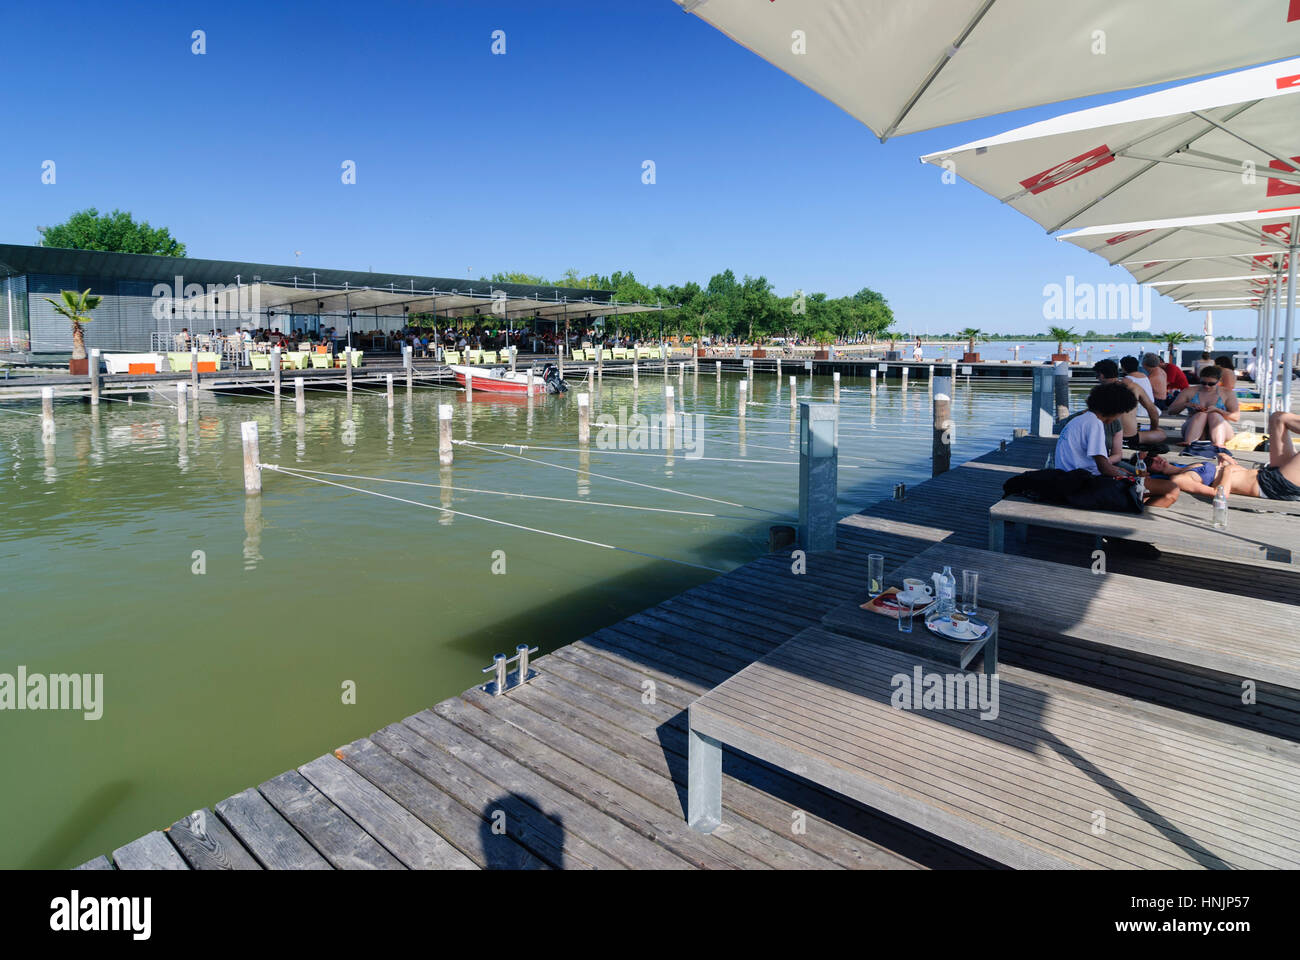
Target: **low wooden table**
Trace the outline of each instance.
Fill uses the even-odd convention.
[[[989,625],[989,631],[981,638],[965,642],[950,640],[934,634],[924,624],[924,618],[919,610],[914,616],[913,630],[907,633],[901,632],[893,618],[861,609],[859,602],[850,602],[832,610],[822,618],[822,624],[832,631],[920,657],[932,662],[966,671],[979,656],[983,673],[992,674],[997,673],[999,613],[981,606],[975,616]],[[888,585],[900,586],[903,576],[916,576],[915,572],[886,577]],[[935,554],[940,554],[943,548],[932,548]]]

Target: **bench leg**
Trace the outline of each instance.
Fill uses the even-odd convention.
[[[706,834],[711,833],[721,824],[721,743],[699,733],[688,727],[688,824],[693,829]]]
[[[1017,523],[1013,525],[1013,534],[1015,542],[1018,546],[1022,547],[1026,544],[1028,535],[1028,524],[1022,523]]]
[[[998,635],[995,629],[983,649],[983,672],[988,675],[997,675],[999,651]]]
[[[1005,552],[1005,524],[1001,521],[994,518],[990,518],[989,523],[989,550],[992,552]]]

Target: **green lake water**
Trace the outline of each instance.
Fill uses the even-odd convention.
[[[765,552],[769,526],[797,511],[797,446],[786,378],[757,374],[745,425],[736,418],[738,376],[715,377],[708,367],[697,378],[643,374],[636,394],[627,378],[606,377],[593,396],[593,417],[663,413],[665,382],[675,388],[677,411],[702,425],[702,459],[687,458],[682,427],[673,452],[603,450],[597,421],[588,455],[577,452],[577,384],[568,396],[525,401],[435,388],[398,389],[391,413],[379,385],[358,385],[350,408],[343,392],[309,391],[301,424],[289,392],[279,410],[268,395],[203,397],[181,429],[169,395],[103,403],[96,415],[84,401],[59,401],[53,445],[43,442],[38,403],[0,406],[0,587],[0,672],[103,674],[103,715],[92,721],[73,711],[0,711],[0,867],[66,867],[78,864],[479,683],[492,655],[526,641],[549,651],[714,576]],[[931,399],[924,381],[903,391],[895,379],[872,400],[866,379],[844,378],[841,401],[840,506],[844,514],[929,477]],[[1028,419],[1029,383],[961,382],[954,391],[955,463],[982,454]],[[239,424],[258,421],[263,463],[433,486],[327,478],[413,502],[409,504],[265,470],[261,497],[244,496]],[[490,448],[457,447],[452,468],[437,465],[437,404],[451,403],[457,439],[566,448],[522,452],[570,471],[510,458]],[[419,506],[429,504],[633,551],[611,550]],[[831,400],[831,379],[800,377],[800,398]],[[468,489],[532,494],[556,500],[510,498]],[[342,703],[346,682],[355,684],[356,704]],[[690,514],[636,511],[627,506],[666,508]],[[194,551],[202,551],[206,572],[195,573]]]

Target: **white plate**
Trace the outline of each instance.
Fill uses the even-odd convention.
[[[975,632],[967,634],[959,633],[954,629],[952,619],[948,616],[945,616],[926,621],[926,626],[932,632],[951,640],[962,642],[972,642],[985,636],[989,628],[987,624],[974,618],[969,621],[978,628]]]
[[[931,594],[919,594],[910,596],[900,593],[893,596],[901,603],[907,604],[909,603],[913,605],[917,611],[933,602],[934,598]]]

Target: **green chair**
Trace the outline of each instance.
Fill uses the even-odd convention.
[[[174,352],[168,352],[167,357],[168,364],[171,372],[188,372],[190,368],[191,356],[189,353]]]
[[[585,361],[587,358],[585,349],[575,348],[572,352],[572,359],[575,361]]]
[[[494,364],[498,363],[498,355],[497,351],[484,351],[483,356],[483,363],[488,364]]]
[[[362,366],[362,360],[364,351],[354,350],[351,355],[352,361],[352,365],[354,368],[358,368]]]
[[[271,368],[271,358],[268,354],[260,353],[253,353],[251,356],[251,365],[253,370],[258,370],[269,371]]]
[[[470,364],[480,364],[482,361],[482,350],[475,349],[467,350],[467,362]]]
[[[321,353],[314,353],[310,355],[311,359],[311,364],[313,369],[329,369],[331,365],[329,354]]]
[[[604,348],[602,351],[602,357],[604,361],[612,361],[614,357],[612,349]]]
[[[461,364],[461,355],[459,351],[444,350],[444,362],[447,364]]]

